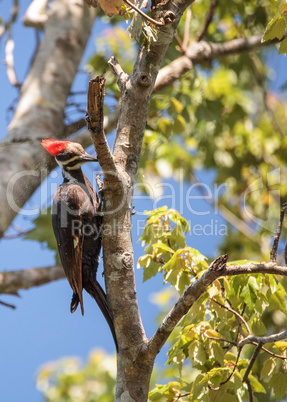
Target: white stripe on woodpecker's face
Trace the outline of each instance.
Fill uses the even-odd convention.
[[[61,163],[62,165],[66,165],[75,160],[81,158],[81,156],[79,155],[77,155],[73,157],[66,161],[62,161]]]

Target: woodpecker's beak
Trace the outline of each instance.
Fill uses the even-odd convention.
[[[98,160],[98,158],[88,154],[89,153],[85,153],[81,158],[81,162],[85,163],[86,162],[97,162]]]

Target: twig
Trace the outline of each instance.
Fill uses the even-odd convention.
[[[65,277],[64,271],[61,265],[57,265],[55,266],[51,266],[40,268],[22,269],[24,270],[10,271],[0,272],[0,294],[9,294],[17,296],[19,290],[24,289],[28,289],[32,287],[40,286]]]
[[[253,402],[253,392],[251,384],[249,379],[247,378],[245,381],[245,382],[247,385],[248,392],[249,396],[249,402]]]
[[[218,4],[218,0],[211,0],[211,2],[210,7],[205,17],[204,23],[199,31],[196,36],[196,41],[198,42],[200,41],[206,36],[209,26],[213,19],[216,8]]]
[[[248,333],[248,335],[252,335],[252,333],[247,323],[243,317],[237,312],[233,309],[222,304],[215,299],[214,298],[210,298],[210,300],[211,300],[223,308],[224,308],[229,311],[233,313],[239,319],[240,319],[245,326]]]
[[[163,21],[157,21],[147,15],[137,7],[131,2],[128,0],[123,0],[127,5],[133,9],[144,18],[149,22],[155,25],[160,26],[164,26],[165,24],[165,22]]]
[[[278,245],[281,234],[283,222],[286,210],[287,210],[287,203],[284,203],[282,206],[281,210],[278,224],[274,238],[274,240],[271,252],[270,253],[270,262],[272,263],[276,263]]]
[[[233,369],[231,373],[230,374],[227,379],[221,382],[218,387],[215,387],[215,388],[209,385],[208,387],[212,390],[216,391],[220,389],[220,387],[228,382],[232,377],[237,367],[237,366],[241,352],[242,348],[239,348],[236,361],[233,367]]]
[[[239,343],[239,347],[242,347],[247,344],[255,344],[253,343],[260,344],[264,344],[269,343],[273,343],[277,341],[282,340],[287,338],[287,330],[286,330],[276,334],[269,335],[267,336],[259,337],[252,335],[250,335],[245,338],[241,341]]]
[[[262,346],[262,350],[274,357],[277,358],[281,358],[279,359],[286,360],[287,358],[287,357],[280,355],[274,353],[263,347]],[[256,345],[258,344],[254,342],[251,344]]]
[[[10,304],[0,301],[0,305],[2,305],[9,308],[14,309],[16,309],[16,306],[15,306],[11,304]]]
[[[10,19],[0,27],[0,38],[2,37],[6,30],[10,29],[10,28],[15,21],[18,15],[19,11],[18,0],[14,0],[13,5],[13,6]]]
[[[254,364],[257,357],[261,350],[262,346],[262,344],[260,343],[258,343],[249,362],[248,366],[244,374],[242,382],[246,382]]]
[[[182,44],[182,48],[184,52],[186,51],[189,43],[190,37],[190,27],[192,15],[191,9],[189,7],[186,12],[186,17],[184,29],[184,34]]]
[[[103,126],[104,116],[103,111],[104,93],[104,89],[105,79],[102,77],[97,77],[89,81],[88,102],[88,106],[87,110],[88,116],[87,120],[88,124],[88,128],[91,134],[94,144],[95,149],[98,157],[99,162],[104,172],[114,172],[116,168],[114,162],[104,131]]]
[[[287,268],[282,266],[279,266],[273,263],[250,263],[248,264],[227,266],[225,272],[224,271],[224,276],[231,276],[245,274],[254,274],[258,273],[271,274],[287,276]]]
[[[10,27],[8,30],[8,36],[5,48],[5,61],[7,68],[7,75],[9,80],[12,85],[16,87],[20,87],[21,85],[17,79],[17,78],[14,67],[14,57],[13,53],[14,49],[14,42],[11,38],[11,37]]]
[[[225,342],[230,344],[234,346],[237,346],[237,343],[226,339],[213,337],[208,336],[208,339],[219,341]]]
[[[197,42],[191,42],[185,54],[177,58],[160,70],[156,82],[154,89],[154,93],[171,84],[182,76],[186,72],[191,70],[195,65],[209,63],[214,60],[231,55],[250,51],[272,45],[280,42],[287,36],[287,31],[280,40],[276,39],[262,43],[262,35],[257,35],[247,38],[239,38],[221,43],[215,43],[203,41]]]
[[[126,87],[126,82],[129,76],[124,72],[117,59],[115,56],[112,56],[108,62],[109,65],[116,79],[117,84],[122,93],[123,93]]]

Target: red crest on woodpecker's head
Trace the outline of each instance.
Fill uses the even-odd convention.
[[[69,141],[62,141],[51,139],[43,139],[41,143],[41,144],[48,152],[54,156],[56,156],[67,148],[70,143]]]

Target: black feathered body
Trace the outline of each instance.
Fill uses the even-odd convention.
[[[64,181],[58,188],[54,197],[52,215],[52,223],[59,250],[61,260],[66,276],[73,291],[73,295],[71,303],[71,312],[75,311],[80,302],[82,314],[84,314],[82,291],[84,289],[95,299],[107,321],[109,325],[116,344],[116,340],[113,323],[105,293],[96,279],[97,270],[99,262],[99,258],[101,247],[101,229],[102,225],[101,206],[100,200],[89,181],[80,168],[75,170],[64,173]]]

